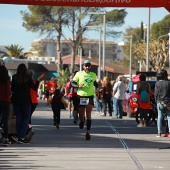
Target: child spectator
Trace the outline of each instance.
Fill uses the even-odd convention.
[[[59,129],[60,121],[60,111],[61,109],[65,109],[65,106],[66,108],[68,104],[67,103],[62,96],[61,91],[60,93],[60,89],[56,89],[56,90],[52,99],[48,100],[46,104],[49,105],[47,104],[51,104],[52,112],[53,110],[54,125],[55,125],[57,129]]]

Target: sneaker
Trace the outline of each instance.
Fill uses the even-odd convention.
[[[84,128],[84,124],[85,122],[80,121],[79,126],[80,129],[83,129]]]
[[[7,144],[11,144],[11,140],[10,142],[8,138],[6,140],[4,137],[4,142],[2,143],[9,145]]]
[[[163,136],[166,137],[170,137],[169,133],[167,133]]]
[[[76,124],[77,124],[77,120],[74,120],[73,123]]]
[[[90,140],[91,137],[89,132],[87,132],[86,135],[86,140]]]
[[[25,143],[29,144],[30,142],[25,138],[21,138],[17,140],[21,143]]]
[[[143,127],[143,124],[140,123],[136,126],[139,127]]]
[[[56,128],[59,129],[59,124],[56,124]]]
[[[117,116],[113,116],[112,119],[118,119],[118,117]]]
[[[10,138],[11,138],[12,142],[14,142],[18,143],[18,138],[17,137],[12,135]]]
[[[143,127],[147,127],[147,125],[148,124],[144,123]]]
[[[31,141],[33,136],[35,133],[32,129],[30,132],[29,130],[28,136],[27,134],[26,140],[30,142]]]
[[[106,116],[106,113],[102,113],[101,116]]]
[[[157,137],[161,137],[161,133],[159,133],[155,136]]]

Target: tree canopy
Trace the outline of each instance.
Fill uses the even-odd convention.
[[[151,28],[150,48],[149,57],[149,70],[152,71],[160,71],[161,69],[165,69],[168,65],[168,59],[169,53],[168,55],[169,50],[168,39],[168,33],[167,28],[169,28],[170,24],[170,15],[166,15],[162,20],[158,22],[153,24]],[[141,71],[145,71],[146,65],[146,44],[144,36],[142,33],[144,33],[144,28],[142,25],[142,21],[141,23],[141,27],[139,28],[133,28],[131,27],[127,28],[124,35],[128,36],[132,35],[133,39],[132,52],[132,68],[133,70],[138,69],[137,62],[141,63],[142,68],[143,70]],[[127,42],[125,46],[122,49],[126,56],[121,62],[122,62],[125,67],[129,61],[129,49],[130,51],[129,44],[129,40],[127,37]],[[162,36],[159,40],[157,39]],[[166,35],[167,35],[167,36],[163,36]]]
[[[153,24],[151,27],[151,38],[154,39],[158,39],[160,36],[168,34],[170,29],[170,14],[168,15],[166,15],[161,21],[154,23]],[[167,37],[165,36],[166,37],[162,37],[162,39],[168,39],[168,35]]]
[[[98,12],[104,10],[104,8],[90,7],[82,8],[84,7],[64,7],[42,6],[28,6],[28,11],[21,11],[23,21],[23,25],[28,31],[35,32],[39,33],[41,35],[45,34],[48,37],[55,39],[57,36],[57,42],[58,70],[60,70],[61,60],[61,49],[60,44],[61,38],[67,39],[69,44],[72,48],[71,71],[72,72],[74,71],[74,67],[75,55],[77,54],[78,48],[81,44],[83,35],[88,30],[86,26],[95,25],[103,25],[103,14],[98,15],[88,14],[88,12]],[[107,35],[114,37],[120,35],[121,32],[115,30],[115,27],[118,27],[124,24],[124,20],[127,14],[125,8],[120,10],[111,10],[106,13],[106,23],[108,27]],[[69,33],[71,36],[71,38],[68,37]]]

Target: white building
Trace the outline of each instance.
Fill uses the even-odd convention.
[[[87,56],[92,57],[99,58],[99,40],[98,40],[83,38],[82,43],[82,48],[83,56]],[[36,39],[38,40],[34,40],[31,42],[31,46],[38,45],[44,46],[43,47],[44,51],[48,54],[46,55],[50,57],[56,57],[57,59],[57,41],[55,40],[49,39]],[[118,45],[117,43],[110,41],[106,41],[105,58],[106,61],[111,62],[117,60],[118,60],[121,58],[117,55],[120,55],[121,50]],[[70,43],[69,45],[69,40],[61,40],[61,56],[65,56],[71,54],[72,50]],[[103,55],[103,50],[102,45],[103,47],[103,43],[101,40],[101,58]]]

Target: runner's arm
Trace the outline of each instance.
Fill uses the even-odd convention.
[[[71,84],[73,87],[78,88],[79,88],[79,85],[74,81],[72,81]]]
[[[94,80],[94,85],[97,89],[99,86],[99,84],[95,81]]]

